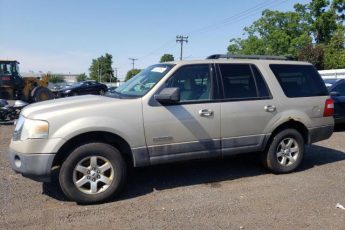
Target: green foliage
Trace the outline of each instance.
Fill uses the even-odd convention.
[[[345,50],[344,46],[345,42],[345,29],[343,28],[339,28],[331,39],[329,44],[324,48],[325,56],[324,61],[325,69],[336,69],[345,68]]]
[[[76,82],[86,81],[87,79],[87,75],[84,73],[78,75],[76,80],[78,81]]]
[[[245,39],[232,39],[228,51],[229,53],[242,54],[274,55],[290,55],[297,56],[299,49],[311,43],[312,39],[307,30],[308,25],[304,23],[304,20],[301,15],[295,12],[284,12],[265,10],[260,19],[256,21],[250,26],[244,29],[248,37]]]
[[[114,72],[111,66],[112,66],[113,61],[112,60],[112,55],[107,53],[105,55],[92,60],[92,61],[91,65],[89,69],[90,73],[89,75],[91,79],[98,81],[106,82],[110,82],[110,80],[114,81],[118,80],[114,77]]]
[[[308,61],[312,63],[320,69],[325,68],[344,66],[343,60],[344,44],[344,32],[338,32],[344,29],[345,11],[345,0],[313,0],[309,3],[304,5],[300,4],[296,4],[293,11],[284,12],[268,10],[263,11],[261,18],[254,22],[251,26],[244,28],[246,38],[232,38],[228,47],[228,52],[234,54],[280,55],[291,56],[300,60]]]
[[[172,61],[174,61],[174,56],[171,54],[164,54],[160,59],[160,63]]]
[[[298,60],[302,61],[306,61],[311,63],[318,69],[324,69],[324,48],[320,45],[313,46],[312,44],[307,44],[306,46],[300,49],[298,57]]]
[[[128,71],[126,75],[125,80],[126,81],[130,79],[134,76],[138,74],[141,70],[139,69],[133,69],[129,71]]]
[[[47,74],[49,78],[49,82],[54,83],[61,83],[65,81],[64,77],[63,75],[53,74]]]

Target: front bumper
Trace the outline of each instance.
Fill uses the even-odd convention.
[[[32,179],[38,181],[45,182],[50,181],[51,170],[55,154],[28,154],[20,153],[10,148],[8,152],[11,168],[16,172],[20,173],[24,176]]]
[[[310,128],[309,131],[309,137],[308,144],[312,144],[312,143],[324,140],[329,138],[333,134],[334,126],[335,125],[331,125],[327,126],[323,126],[314,128]]]

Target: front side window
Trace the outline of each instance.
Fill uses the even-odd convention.
[[[211,100],[211,91],[212,85],[209,65],[204,64],[202,65],[194,65],[181,67],[167,82],[167,87],[176,87],[180,88],[180,102],[189,101]]]
[[[270,67],[275,76],[280,84],[286,96],[292,98],[299,97],[303,97],[324,96],[328,95],[328,91],[325,85],[317,71],[312,65],[301,65],[279,64],[271,64]]]
[[[143,70],[138,74],[127,81],[116,89],[115,92],[116,93],[122,96],[133,97],[140,97],[144,95],[169,72],[174,65],[170,64],[156,64],[158,65],[153,65]]]

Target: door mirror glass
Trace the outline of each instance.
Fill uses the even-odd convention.
[[[154,95],[155,100],[156,100],[162,104],[164,105],[169,104],[175,104],[179,102],[180,100],[180,89],[176,87],[172,88],[165,88],[158,94]]]

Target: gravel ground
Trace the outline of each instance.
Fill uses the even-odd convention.
[[[0,229],[43,229],[99,228],[107,227],[113,229],[298,229],[345,229],[345,210],[335,208],[337,203],[345,205],[345,131],[336,131],[330,139],[308,147],[302,165],[297,172],[285,175],[273,175],[262,168],[257,158],[249,155],[226,159],[165,165],[130,170],[127,186],[119,198],[107,203],[89,206],[82,206],[67,200],[62,193],[56,182],[42,184],[22,177],[10,169],[6,154],[13,126],[0,126]]]

